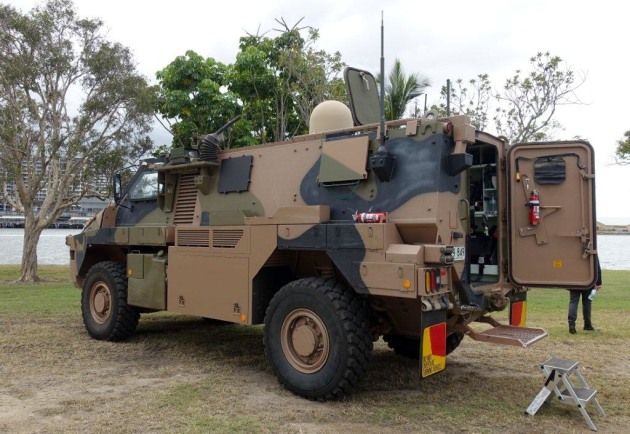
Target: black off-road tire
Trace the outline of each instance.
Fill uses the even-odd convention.
[[[83,322],[90,336],[98,340],[119,341],[126,339],[134,334],[137,326],[140,314],[137,309],[127,304],[127,284],[126,269],[123,264],[111,261],[96,263],[89,271],[82,288],[82,310]]]
[[[447,336],[446,345],[446,355],[450,354],[458,348],[462,341],[464,337],[464,333],[452,333],[451,335]]]
[[[325,400],[336,399],[350,392],[365,372],[371,360],[372,343],[368,319],[368,309],[365,303],[344,286],[331,279],[307,278],[294,281],[286,285],[275,294],[267,309],[264,324],[264,340],[265,353],[277,378],[288,389],[300,396],[313,400]]]
[[[388,334],[383,336],[384,341],[387,343],[389,348],[393,349],[395,353],[401,356],[412,359],[419,360],[420,342],[419,338],[415,338],[404,336],[392,334]]]
[[[385,335],[383,338],[390,348],[393,349],[396,354],[409,358],[417,360],[419,359],[420,349],[420,339],[397,335]],[[453,333],[446,337],[446,354],[449,355],[457,348],[463,339],[464,335],[463,333]]]

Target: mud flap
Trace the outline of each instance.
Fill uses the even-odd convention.
[[[445,369],[446,363],[446,311],[442,310],[440,311],[426,311],[422,312],[421,323],[420,368],[422,379]]]
[[[526,326],[527,298],[527,292],[521,292],[512,296],[510,300],[509,323],[511,326],[524,327]]]

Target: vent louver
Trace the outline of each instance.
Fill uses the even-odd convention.
[[[188,229],[184,230],[181,229],[177,231],[177,246],[198,247],[209,247],[210,234],[207,229],[196,230],[192,230]]]
[[[197,196],[197,189],[194,183],[195,174],[185,174],[180,177],[177,191],[174,220],[174,225],[189,225],[193,223],[195,209]]]
[[[214,230],[212,240],[212,248],[235,248],[243,236],[243,230]]]

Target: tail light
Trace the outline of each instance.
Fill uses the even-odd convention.
[[[438,292],[441,290],[442,284],[446,281],[447,273],[445,269],[436,268],[434,269],[429,269],[425,270],[425,290],[427,294]]]

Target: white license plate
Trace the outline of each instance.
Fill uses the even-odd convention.
[[[457,261],[461,261],[465,260],[465,247],[461,246],[458,246],[454,247],[454,254],[453,252],[454,260]]]

